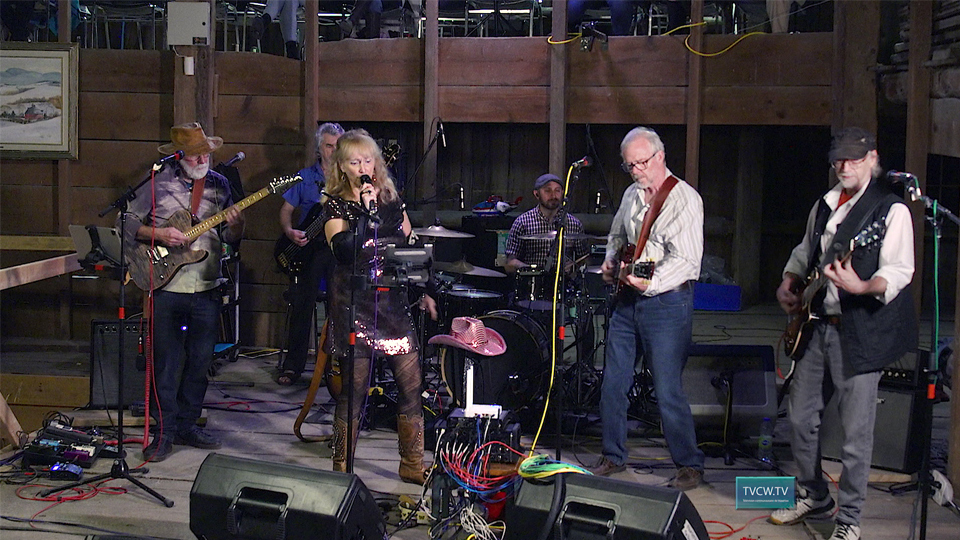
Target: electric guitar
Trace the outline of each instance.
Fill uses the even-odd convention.
[[[302,246],[293,242],[284,234],[279,237],[275,244],[274,257],[279,269],[285,273],[292,276],[299,274],[319,244],[313,241],[323,232],[323,223],[320,218],[324,207],[319,203],[312,206],[296,228],[304,233],[308,243]],[[391,166],[399,155],[401,148],[397,143],[384,148],[383,155],[387,167]]]
[[[634,253],[636,249],[636,245],[628,243],[622,246],[618,252],[618,261],[626,264],[625,270],[627,275],[632,275],[641,279],[651,279],[656,266],[654,261],[645,261],[633,260]],[[618,267],[615,271],[617,276],[613,286],[613,298],[618,298],[621,293],[631,288],[629,284],[624,280],[620,278],[620,270]]]
[[[783,336],[784,348],[785,353],[793,360],[799,360],[803,355],[809,343],[811,335],[810,328],[818,318],[813,312],[813,305],[823,287],[829,283],[829,279],[823,274],[823,269],[834,261],[829,261],[813,269],[807,277],[801,281],[794,284],[793,292],[801,297],[801,307],[799,312],[790,316]],[[867,226],[851,239],[846,249],[837,255],[837,259],[843,264],[849,261],[855,249],[864,249],[876,245],[882,240],[885,229],[885,222],[881,220]]]
[[[170,247],[139,242],[130,254],[128,254],[129,276],[139,288],[145,291],[153,290],[165,286],[183,266],[203,261],[208,255],[208,251],[201,249],[191,249],[189,245],[180,247]],[[162,227],[172,226],[183,232],[191,243],[200,236],[225,220],[228,209],[195,224],[190,212],[186,209],[175,212]],[[269,194],[281,193],[303,179],[299,176],[277,178],[267,186],[230,207],[242,210],[261,200]]]

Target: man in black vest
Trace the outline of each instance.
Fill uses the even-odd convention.
[[[810,211],[804,239],[793,251],[785,267],[782,281],[776,295],[786,313],[795,315],[808,307],[817,320],[809,331],[810,342],[794,370],[788,405],[792,431],[792,448],[798,469],[795,507],[776,510],[769,519],[776,525],[791,525],[813,516],[828,517],[835,507],[820,467],[819,432],[824,405],[836,394],[844,437],[835,530],[829,540],[855,540],[861,538],[860,519],[869,477],[880,370],[917,346],[918,328],[909,286],[914,272],[914,232],[909,208],[879,180],[880,170],[875,137],[860,128],[845,128],[833,139],[828,157],[838,181]],[[812,303],[804,305],[800,294],[801,276],[809,276],[818,266],[829,281]],[[875,241],[858,242],[849,259],[841,262],[857,234],[875,224],[881,225]]]

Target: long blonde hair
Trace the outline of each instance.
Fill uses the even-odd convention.
[[[350,156],[355,153],[371,156],[375,161],[373,178],[375,183],[380,190],[378,198],[381,202],[388,202],[396,200],[398,196],[396,187],[387,167],[380,148],[365,129],[353,129],[343,134],[338,140],[337,145],[328,168],[325,172],[326,182],[326,191],[333,195],[346,198],[353,193],[348,177],[341,167],[341,163],[348,161]]]

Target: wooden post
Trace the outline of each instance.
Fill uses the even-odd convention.
[[[302,64],[304,71],[304,79],[302,128],[305,140],[304,167],[310,166],[316,159],[317,141],[314,141],[312,136],[315,132],[320,118],[319,101],[319,33],[318,22],[319,0],[305,0],[304,60]]]
[[[179,45],[174,47],[176,55],[174,81],[174,124],[179,124],[196,121],[201,123],[207,136],[216,133],[214,122],[215,111],[213,105],[216,88],[215,57],[212,44],[204,46],[189,46]],[[189,76],[184,73],[184,61],[186,57],[193,58],[194,74]],[[197,1],[209,3],[211,12],[211,22],[215,7],[214,0],[175,0],[179,1]]]
[[[876,72],[880,20],[880,5],[878,0],[866,0],[858,2],[834,2],[834,69],[832,85],[833,89],[833,117],[832,126],[834,134],[844,127],[857,126],[876,134],[877,126]]]
[[[744,305],[750,305],[759,301],[760,293],[761,227],[759,225],[762,221],[764,134],[763,128],[754,126],[744,126],[740,128],[736,188],[736,197],[732,269],[734,278],[741,288],[742,298]]]
[[[425,154],[436,131],[435,120],[439,118],[439,45],[438,0],[424,0],[423,4],[426,15],[423,40],[424,51],[423,66],[423,131],[422,149]],[[433,201],[423,206],[423,227],[435,223],[437,211],[436,192],[437,148],[433,148],[429,155],[425,155],[422,167],[420,180],[415,179],[419,187],[416,192],[420,194],[422,199],[433,198]]]
[[[549,141],[549,171],[565,179],[566,137],[566,105],[567,75],[568,71],[567,60],[568,45],[550,45],[550,70]],[[564,41],[567,36],[567,23],[566,2],[554,2],[553,8],[551,33],[554,41]]]
[[[56,184],[54,196],[56,201],[57,213],[57,232],[61,235],[69,235],[69,226],[73,220],[71,206],[71,202],[73,198],[70,159],[59,159],[56,164]],[[58,43],[70,43],[72,36],[72,14],[69,0],[57,0]],[[72,338],[71,331],[72,301],[69,287],[59,294],[59,335]]]
[[[702,57],[692,53],[689,57],[685,118],[686,122],[686,146],[684,180],[696,189],[699,182],[700,130],[702,119]],[[690,28],[690,45],[693,50],[702,51],[703,41],[703,26]],[[703,0],[693,0],[691,10],[691,23],[703,22]]]

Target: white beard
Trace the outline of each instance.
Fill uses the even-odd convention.
[[[196,167],[190,165],[185,162],[181,161],[180,164],[186,176],[192,180],[198,180],[205,177],[209,171],[209,162],[195,166]]]

